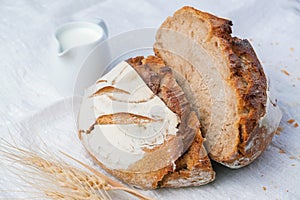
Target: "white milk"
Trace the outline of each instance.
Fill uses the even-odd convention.
[[[102,38],[103,32],[101,29],[97,29],[97,30],[89,28],[83,27],[77,27],[79,28],[75,28],[66,30],[63,32],[58,36],[58,40],[60,41],[60,45],[62,50],[66,50],[74,47],[94,42],[100,39],[101,36]]]

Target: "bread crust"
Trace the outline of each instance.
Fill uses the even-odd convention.
[[[204,40],[209,41],[213,39],[218,41],[219,49],[221,49],[223,56],[229,70],[230,74],[226,79],[226,83],[230,86],[235,93],[237,98],[237,114],[238,118],[237,122],[239,135],[239,139],[238,143],[232,151],[232,154],[226,158],[222,158],[221,156],[214,154],[210,154],[210,157],[214,160],[230,167],[236,168],[244,166],[250,163],[263,152],[272,139],[274,132],[269,133],[266,126],[261,126],[260,123],[261,118],[266,115],[267,93],[267,81],[262,67],[250,43],[246,40],[242,40],[231,36],[231,30],[232,22],[228,20],[214,16],[208,13],[202,12],[191,7],[186,6],[179,10],[171,17],[170,17],[161,25],[160,29],[175,29],[172,25],[175,21],[175,17],[190,15],[207,23],[209,28],[209,33],[206,39]],[[154,51],[157,56],[165,60],[166,64],[172,66],[166,59],[164,50],[157,48],[157,44],[162,41],[158,41],[154,46]],[[189,38],[193,38],[195,40],[200,39],[195,36],[188,35]]]
[[[215,179],[215,174],[212,170],[210,161],[203,145],[203,138],[200,129],[188,151],[181,157],[175,162],[176,168],[174,172],[169,173],[163,177],[162,181],[159,183],[160,187],[172,187],[179,188],[177,187],[198,186],[203,185],[208,183]]]
[[[231,69],[232,75],[231,79],[234,80],[232,84],[236,91],[239,98],[238,110],[240,118],[239,123],[239,129],[240,139],[238,149],[239,154],[233,159],[225,162],[223,164],[231,166],[243,166],[253,161],[260,153],[264,151],[267,146],[271,141],[274,133],[267,135],[266,127],[260,125],[260,119],[266,114],[267,94],[267,81],[262,67],[251,45],[248,40],[244,40],[234,37],[230,41],[233,54],[230,55]],[[239,160],[239,164],[236,164],[235,160]],[[235,165],[230,164],[235,162]]]

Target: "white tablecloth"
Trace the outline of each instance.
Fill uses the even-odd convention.
[[[214,166],[217,173],[216,181],[203,187],[179,189],[163,189],[155,191],[148,191],[144,193],[160,199],[300,199],[300,185],[299,181],[300,173],[300,127],[296,127],[295,123],[300,124],[300,0],[254,0],[244,1],[236,0],[220,1],[176,1],[135,0],[131,1],[115,0],[101,1],[97,0],[33,1],[8,1],[2,0],[0,4],[0,127],[0,137],[7,138],[13,135],[21,142],[28,142],[34,133],[40,133],[51,145],[71,153],[79,158],[90,162],[77,139],[73,124],[71,108],[71,100],[59,94],[56,88],[52,85],[46,72],[49,65],[49,48],[53,40],[53,32],[58,25],[73,20],[94,20],[98,17],[103,18],[108,24],[110,36],[133,29],[147,27],[158,27],[165,18],[184,5],[191,5],[199,9],[206,11],[231,19],[233,23],[233,34],[242,38],[249,38],[270,79],[284,117],[280,125],[283,129],[280,134],[275,136],[272,143],[263,155],[249,166],[238,170],[231,170],[218,165]],[[1,189],[14,188],[15,183],[4,174],[0,175],[0,198],[12,198],[14,194],[2,193]],[[286,123],[290,119],[296,120],[293,124]]]

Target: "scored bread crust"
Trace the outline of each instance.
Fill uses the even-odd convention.
[[[252,47],[248,41],[239,39],[231,36],[231,28],[232,22],[198,10],[187,6],[175,12],[172,17],[168,17],[158,30],[154,47],[154,51],[157,56],[163,59],[168,66],[172,67],[174,71],[184,78],[191,85],[182,87],[187,95],[188,99],[192,99],[193,108],[197,113],[205,136],[210,136],[206,129],[207,123],[204,115],[210,111],[205,108],[201,108],[201,103],[210,96],[201,95],[201,91],[197,93],[197,81],[201,82],[204,78],[201,73],[197,73],[197,68],[191,63],[165,46],[165,42],[162,38],[173,31],[181,34],[206,50],[220,56],[225,69],[217,69],[224,84],[231,90],[232,100],[231,104],[227,103],[227,109],[234,109],[234,121],[227,124],[228,132],[225,127],[220,134],[234,135],[229,131],[236,132],[236,135],[232,137],[233,139],[225,141],[219,141],[215,144],[214,149],[207,149],[211,158],[216,161],[233,168],[238,168],[246,165],[250,163],[263,152],[272,139],[275,131],[268,131],[268,124],[261,124],[262,118],[266,115],[267,95],[267,81],[262,67]],[[225,154],[225,149],[218,144],[228,145]],[[183,23],[190,23],[189,28],[184,27]],[[202,31],[207,28],[207,34],[203,35]],[[212,119],[217,123],[221,123],[216,119]],[[204,25],[198,23],[203,23]]]
[[[194,111],[191,111],[190,106],[183,92],[177,83],[170,68],[166,66],[162,60],[153,56],[146,57],[148,58],[140,57],[132,58],[127,61],[137,72],[152,91],[164,101],[168,108],[178,115],[181,120],[180,124],[178,127],[178,137],[183,134],[183,143],[188,144],[185,149],[183,149],[184,154],[176,161],[171,165],[158,170],[145,173],[123,171],[121,170],[113,170],[108,168],[104,165],[90,152],[88,152],[95,162],[112,175],[126,183],[139,188],[146,189],[154,189],[160,187],[172,187],[176,188],[180,187],[195,186],[206,184],[214,180],[215,176],[215,172],[213,170],[209,159],[203,144],[203,139],[199,128],[200,124]],[[142,166],[148,163],[138,163]],[[186,138],[186,133],[190,133]]]

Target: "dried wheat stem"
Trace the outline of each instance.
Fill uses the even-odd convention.
[[[93,168],[87,165],[71,156],[63,152],[60,152],[69,158],[75,161],[84,167],[89,170],[96,175],[97,175],[102,178],[109,184],[114,187],[109,188],[111,189],[109,190],[122,190],[127,192],[137,197],[142,200],[153,200],[155,199],[146,196],[140,193],[135,190],[129,188],[111,179]]]
[[[111,198],[107,191],[114,190],[122,190],[144,200],[152,200],[152,198],[147,197],[132,189],[128,188],[121,184],[115,181],[80,161],[67,154],[62,152],[67,157],[75,161],[91,172],[92,173],[88,173],[84,170],[70,166],[69,164],[53,156],[49,156],[47,152],[39,153],[17,147],[8,143],[4,145],[0,145],[0,161],[8,161],[12,163],[18,164],[18,166],[11,167],[15,174],[19,178],[34,188],[44,193],[48,197],[55,200],[61,199],[74,200],[86,200],[90,199],[109,200]],[[22,171],[17,167],[22,166]]]
[[[10,160],[12,163],[16,163],[28,170],[17,171],[15,168],[15,173],[20,179],[25,181],[28,184],[42,192],[48,197],[55,199],[79,199],[83,200],[88,199],[100,199],[102,200],[111,199],[105,190],[107,183],[102,179],[96,175],[90,174],[85,171],[72,167],[66,163],[51,158],[47,159],[43,157],[46,155],[39,155],[33,152],[18,148],[17,147],[7,146],[6,150],[0,150],[1,154],[5,156],[6,160]]]

